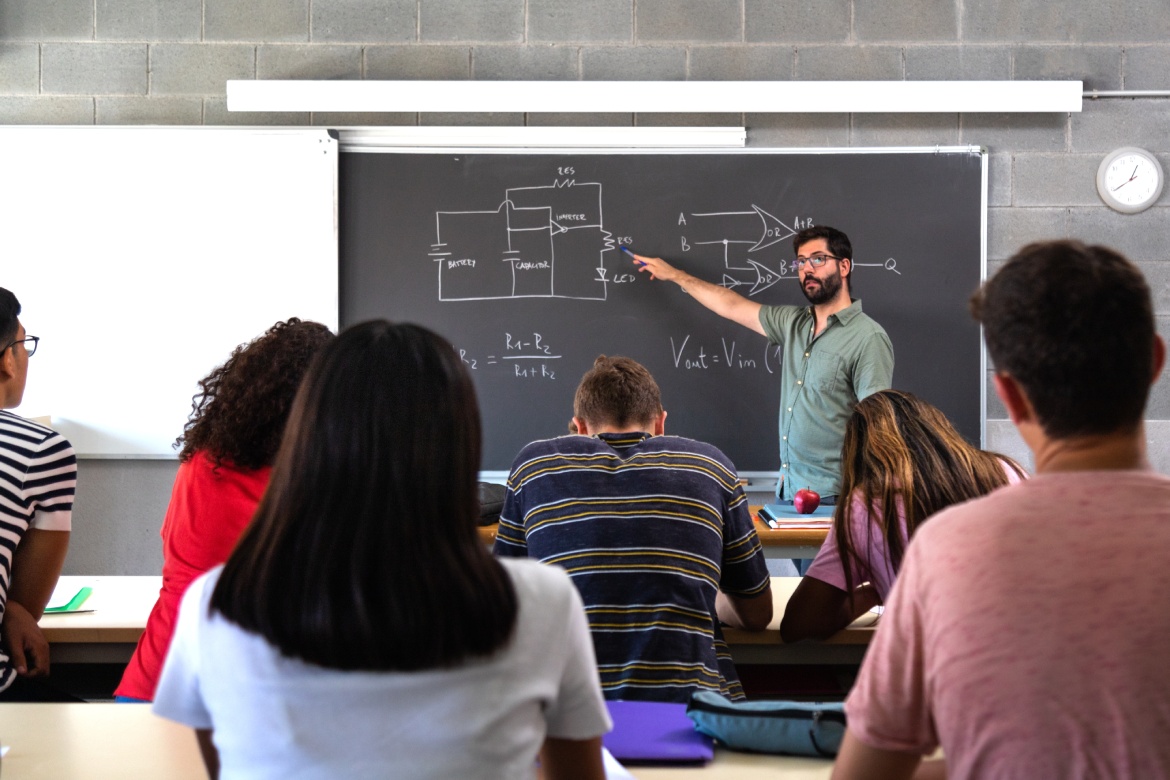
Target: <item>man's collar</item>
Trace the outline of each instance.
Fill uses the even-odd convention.
[[[652,433],[637,430],[626,432],[609,432],[597,434],[595,437],[614,447],[627,447],[636,445],[652,437]]]
[[[851,305],[829,316],[835,316],[843,324],[847,324],[854,318],[862,313],[862,303],[860,299],[851,299]]]

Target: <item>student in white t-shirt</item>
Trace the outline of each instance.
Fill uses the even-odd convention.
[[[842,495],[850,498],[837,504],[833,525],[817,555],[787,605],[780,629],[784,642],[828,638],[875,605],[885,603],[911,538],[932,515],[950,506],[987,494],[1000,487],[1020,481],[1025,475],[1021,466],[1005,456],[980,450],[966,441],[939,409],[907,392],[885,389],[858,402],[847,424],[842,453]]]
[[[603,778],[599,736],[610,728],[580,597],[563,571],[528,561],[498,561],[477,536],[480,421],[472,382],[449,343],[425,328],[376,321],[346,330],[315,359],[296,398],[267,493],[229,560],[194,582],[183,599],[174,639],[155,695],[154,712],[194,728],[210,772],[225,778],[509,778],[534,776],[538,753],[546,778]]]

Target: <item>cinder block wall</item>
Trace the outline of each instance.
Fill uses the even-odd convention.
[[[744,124],[752,145],[812,147],[979,144],[991,151],[988,234],[992,270],[1025,241],[1064,236],[1112,245],[1140,263],[1154,290],[1162,335],[1170,336],[1170,190],[1155,207],[1136,217],[1119,215],[1102,206],[1094,190],[1094,171],[1107,151],[1130,144],[1154,151],[1170,169],[1170,98],[1086,100],[1083,112],[1069,115],[627,114],[228,114],[223,93],[227,79],[542,79],[557,80],[700,79],[1082,79],[1089,90],[1170,90],[1170,14],[1163,0],[1066,0],[958,0],[931,2],[835,0],[382,0],[4,0],[0,5],[0,124],[259,124],[339,126],[402,124],[593,124],[597,125]],[[156,573],[160,562],[157,534],[176,464],[144,461],[86,461],[82,466],[75,537],[66,570],[84,574]],[[1160,381],[1147,412],[1152,459],[1159,470],[1170,471],[1170,381]],[[1028,459],[989,384],[989,446]]]

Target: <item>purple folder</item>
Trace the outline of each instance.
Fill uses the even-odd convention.
[[[603,745],[622,763],[647,765],[658,764],[703,764],[713,759],[713,744],[710,738],[696,731],[693,723],[686,714],[686,705],[681,703],[644,702],[639,701],[606,701],[614,726],[613,731],[603,736]]]

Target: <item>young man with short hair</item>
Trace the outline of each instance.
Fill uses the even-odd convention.
[[[50,429],[4,410],[20,405],[25,388],[29,358],[36,350],[38,338],[27,334],[19,320],[20,304],[11,292],[0,287],[0,701],[35,700],[58,697],[27,679],[49,674],[49,646],[37,624],[52,593],[64,562],[70,533],[72,506],[76,483],[76,458],[68,441]]]
[[[596,652],[603,691],[607,698],[686,702],[695,690],[713,690],[738,699],[744,695],[721,632],[720,622],[753,630],[764,629],[772,618],[772,597],[766,564],[734,466],[717,448],[699,441],[664,435],[665,418],[656,381],[644,367],[629,358],[601,356],[583,378],[575,396],[573,425],[578,434],[530,443],[520,452],[513,465],[494,550],[498,555],[528,557],[565,568],[583,597]]]
[[[1170,590],[1170,479],[1154,472],[1147,461],[1143,417],[1149,390],[1164,365],[1165,346],[1156,333],[1150,290],[1137,268],[1114,251],[1069,240],[1024,246],[972,299],[972,311],[984,328],[998,394],[1035,458],[1035,478],[939,513],[915,535],[856,684],[847,701],[848,730],[833,776],[899,778],[942,769],[951,778],[1164,778],[1170,776],[1170,681],[1170,612],[1163,601]],[[919,759],[942,745],[946,767]]]

